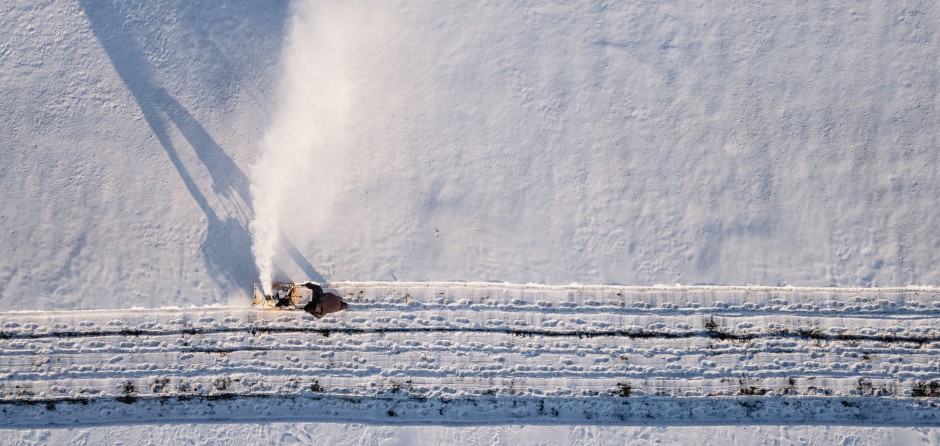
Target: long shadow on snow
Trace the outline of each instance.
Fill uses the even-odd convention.
[[[453,398],[439,397],[432,398],[400,396],[359,397],[336,395],[321,395],[313,391],[298,395],[240,394],[221,393],[212,395],[91,397],[0,402],[0,428],[68,427],[102,425],[127,425],[175,422],[333,422],[387,425],[506,425],[510,424],[667,425],[799,425],[940,426],[940,406],[935,398],[858,397],[635,397],[604,394],[591,397],[539,397],[506,395]]]
[[[225,293],[235,288],[249,290],[256,275],[251,248],[251,237],[247,227],[250,214],[249,179],[192,114],[156,82],[155,69],[133,34],[135,23],[125,18],[115,4],[81,0],[80,4],[91,24],[92,30],[106,51],[117,72],[137,102],[147,122],[183,181],[186,188],[207,218],[207,234],[201,248],[210,272]],[[209,173],[212,181],[211,188],[222,212],[217,212],[201,189],[185,164],[170,136],[171,127],[176,127],[192,148]],[[324,279],[288,238],[282,236],[282,242],[290,256],[307,276],[322,283]],[[249,207],[244,209],[242,203]]]

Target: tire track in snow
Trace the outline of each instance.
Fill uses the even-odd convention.
[[[458,334],[478,333],[501,334],[524,337],[563,337],[576,338],[617,337],[635,339],[645,338],[684,339],[700,337],[721,340],[748,341],[765,338],[786,339],[808,339],[826,341],[877,341],[885,343],[911,343],[922,344],[940,341],[940,335],[843,334],[833,335],[806,329],[793,331],[786,329],[767,332],[737,332],[718,329],[695,331],[609,330],[555,330],[471,327],[399,327],[377,328],[341,328],[249,327],[245,328],[166,330],[139,330],[135,329],[97,332],[93,331],[81,332],[70,331],[35,334],[26,333],[0,334],[0,339],[84,338],[197,335],[245,333],[253,335],[262,334],[317,334],[327,337],[331,335],[342,335],[393,334],[398,333],[427,334],[431,333]]]
[[[0,406],[10,426],[35,423],[43,408],[66,407],[70,414],[82,405],[115,406],[144,417],[160,418],[150,406],[171,404],[183,412],[202,413],[189,405],[225,404],[307,405],[326,404],[355,407],[351,418],[379,407],[412,405],[411,413],[389,408],[397,422],[447,422],[444,409],[486,403],[495,410],[506,410],[506,403],[530,409],[540,400],[543,408],[526,412],[524,419],[584,421],[600,407],[607,407],[605,422],[626,422],[639,416],[636,400],[662,408],[658,421],[709,422],[692,415],[730,404],[758,421],[795,404],[804,411],[832,408],[838,421],[836,398],[858,408],[886,411],[892,423],[934,424],[939,415],[923,415],[940,396],[940,293],[930,288],[858,289],[737,287],[555,287],[495,284],[335,283],[333,288],[346,296],[352,310],[317,321],[303,313],[224,307],[0,313]],[[670,415],[666,408],[698,407]]]

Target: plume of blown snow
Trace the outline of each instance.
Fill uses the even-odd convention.
[[[251,189],[254,217],[250,225],[253,240],[252,250],[256,260],[260,282],[268,294],[275,274],[275,266],[285,219],[299,219],[309,226],[322,225],[327,221],[329,210],[337,193],[335,186],[337,179],[330,173],[337,171],[341,158],[340,150],[348,115],[350,91],[344,68],[354,24],[352,10],[338,2],[317,2],[306,0],[294,4],[288,40],[283,50],[281,79],[278,88],[277,107],[260,143],[258,156],[251,169]]]

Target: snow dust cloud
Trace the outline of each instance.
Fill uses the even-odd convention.
[[[289,221],[312,229],[326,222],[336,195],[342,158],[341,149],[349,112],[350,85],[345,72],[345,64],[355,31],[354,9],[339,2],[318,2],[303,0],[294,3],[289,31],[282,56],[282,67],[278,89],[277,106],[260,143],[258,157],[251,169],[251,194],[255,216],[250,225],[253,252],[265,292],[273,280],[277,280],[275,263],[278,253],[283,250],[285,226]]]

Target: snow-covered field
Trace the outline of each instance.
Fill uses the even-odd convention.
[[[126,442],[181,443],[618,443],[622,442],[939,443],[933,387],[938,377],[936,286],[940,286],[939,72],[940,14],[934,2],[703,2],[245,1],[235,2],[51,0],[13,1],[0,4],[0,328],[2,443]],[[299,313],[262,313],[247,306],[264,250],[251,243],[264,233],[272,275],[282,279],[316,279],[351,294],[352,310],[318,322]],[[442,397],[457,411],[470,400],[490,409],[449,418]],[[503,283],[562,285],[577,282],[583,287],[537,288]],[[654,405],[653,420],[644,420],[638,400]],[[645,288],[674,283],[719,286]]]

